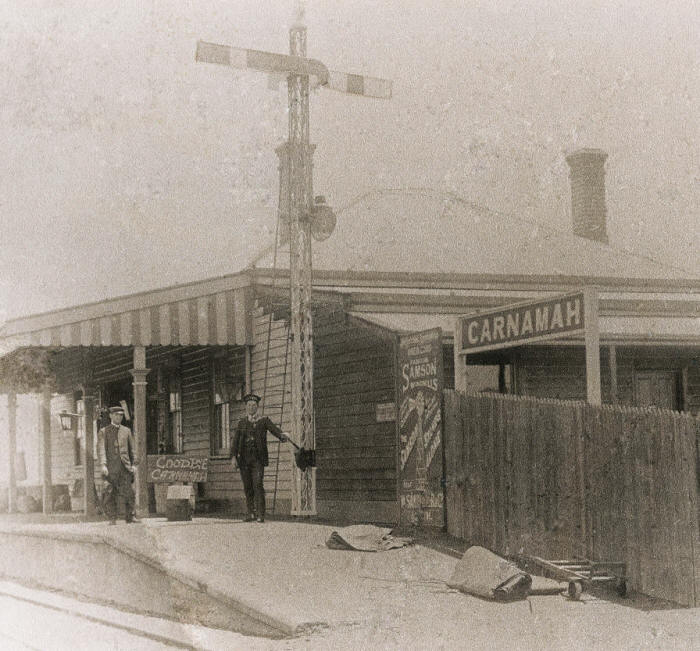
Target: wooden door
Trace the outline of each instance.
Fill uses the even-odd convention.
[[[674,371],[662,370],[636,371],[636,405],[641,407],[652,406],[666,409],[679,410],[678,397],[678,388],[677,373]]]

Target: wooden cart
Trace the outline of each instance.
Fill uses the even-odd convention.
[[[623,597],[627,594],[626,575],[626,564],[622,562],[596,562],[584,559],[562,560],[547,560],[539,557],[520,554],[514,559],[521,569],[530,573],[547,577],[568,584],[567,593],[571,599],[578,600],[583,592],[584,587],[588,589],[598,586],[604,586],[613,587],[619,596]]]

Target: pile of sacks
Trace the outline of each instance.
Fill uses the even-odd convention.
[[[362,551],[385,551],[403,547],[413,543],[410,538],[396,537],[392,535],[392,529],[364,524],[366,525],[354,525],[333,531],[326,542],[326,546],[331,549],[336,549]]]
[[[502,558],[482,547],[472,545],[464,554],[462,558],[457,564],[451,578],[447,583],[449,587],[480,597],[500,601],[512,601],[526,598],[530,592],[532,585],[532,577],[527,573],[521,570],[513,563]]]

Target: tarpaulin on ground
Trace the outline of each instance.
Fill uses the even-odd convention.
[[[462,558],[457,564],[452,576],[448,582],[448,586],[469,594],[500,601],[523,599],[528,595],[532,582],[531,576],[521,570],[514,564],[481,547],[471,546],[464,554]]]
[[[326,542],[326,546],[332,549],[354,550],[361,551],[383,551],[403,547],[412,543],[412,539],[392,536],[392,529],[379,527],[372,525],[354,525],[333,531]]]

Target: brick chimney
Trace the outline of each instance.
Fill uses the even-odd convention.
[[[608,154],[599,149],[584,148],[575,151],[566,156],[566,160],[570,167],[570,176],[572,199],[573,230],[575,235],[608,244],[606,225],[605,176],[604,164]]]

